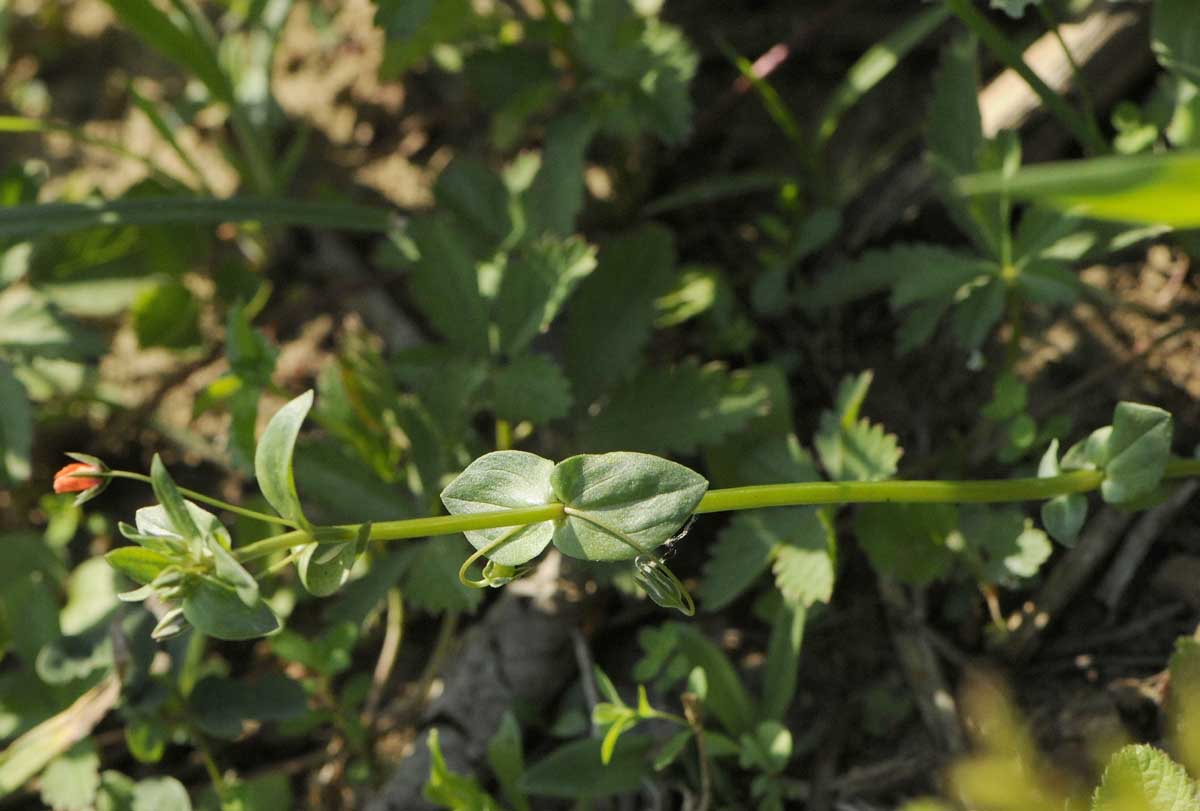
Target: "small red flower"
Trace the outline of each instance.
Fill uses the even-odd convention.
[[[100,479],[71,475],[73,474],[93,472],[100,472],[100,468],[94,465],[79,462],[66,465],[56,473],[53,482],[53,489],[55,493],[63,493],[82,492],[101,485],[104,480]]]

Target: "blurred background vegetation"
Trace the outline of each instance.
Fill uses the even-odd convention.
[[[128,584],[102,559],[150,491],[123,481],[83,508],[48,491],[69,450],[98,455],[113,467],[144,471],[157,450],[181,485],[264,510],[253,481],[254,440],[275,409],[308,387],[318,398],[297,453],[296,480],[307,511],[323,524],[439,514],[441,487],[490,449],[523,448],[557,460],[582,451],[639,450],[679,459],[721,486],[789,481],[1037,475],[1042,455],[1107,423],[1116,400],[1152,402],[1174,413],[1177,454],[1198,443],[1200,289],[1189,267],[1200,219],[1200,11],[1192,1],[993,0],[988,2],[544,0],[0,0],[0,752],[0,808],[527,808],[1094,809],[1121,811],[1198,808],[1192,695],[1200,565],[1194,485],[1180,485],[1140,515],[1098,505],[1075,541],[1021,507],[792,509],[700,518],[670,563],[698,596],[699,616],[682,622],[654,607],[625,568],[546,557],[534,573],[499,592],[463,589],[455,573],[470,549],[461,536],[373,545],[335,596],[314,598],[288,568],[262,585],[285,630],[259,642],[221,642],[192,631],[160,645],[149,638],[163,607],[119,602]],[[220,514],[239,546],[271,533],[266,523]]]

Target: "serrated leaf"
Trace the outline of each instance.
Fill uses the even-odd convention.
[[[486,257],[509,238],[515,228],[510,209],[510,195],[501,178],[476,157],[458,154],[439,175],[434,187],[434,196],[439,207],[454,213],[462,224],[468,227],[462,230],[481,245],[480,257]]]
[[[669,370],[647,369],[635,379],[615,392],[602,411],[585,424],[582,443],[589,449],[600,451],[627,448],[648,452],[694,453],[700,446],[714,444],[770,409],[770,392],[763,383],[747,373],[730,373],[718,365],[702,366],[689,362]]]
[[[1193,775],[1200,764],[1200,642],[1190,637],[1179,637],[1169,663],[1170,692],[1166,716],[1169,720],[1171,748]]]
[[[41,797],[43,802],[55,811],[87,811],[92,808],[100,783],[99,769],[100,758],[92,741],[83,741],[50,762],[41,776]]]
[[[420,258],[411,268],[411,288],[414,299],[431,324],[450,342],[469,355],[486,356],[489,349],[487,307],[480,290],[478,273],[474,259],[466,248],[464,239],[452,222],[447,217],[432,215],[414,219],[409,223],[408,235],[420,250]]]
[[[1105,478],[1101,486],[1101,493],[1106,502],[1114,504],[1133,501],[1153,492],[1161,480],[1169,457],[1174,421],[1167,411],[1151,406],[1121,401],[1115,409],[1112,430],[1106,446]]]
[[[1138,744],[1124,747],[1110,758],[1092,800],[1092,811],[1187,811],[1200,807],[1200,794],[1195,783],[1181,766],[1173,761],[1162,751],[1150,746]]]
[[[458,572],[465,554],[450,538],[435,538],[426,541],[406,543],[406,553],[411,556],[409,564],[402,575],[400,585],[407,604],[430,613],[449,611],[469,612],[477,608],[482,598],[482,591],[461,585],[458,579]]]
[[[30,476],[30,456],[33,438],[33,414],[25,388],[14,375],[9,365],[0,360],[0,401],[5,405],[0,411],[0,481],[13,484],[24,482]]]
[[[705,564],[698,594],[703,610],[713,612],[722,610],[747,590],[769,567],[778,537],[765,527],[765,520],[773,511],[751,511],[739,514],[720,532]]]
[[[301,426],[313,403],[313,391],[309,390],[282,407],[273,415],[258,442],[255,452],[254,464],[256,478],[261,492],[277,513],[303,527],[309,526],[296,489],[293,468],[293,458],[295,445]]]
[[[567,516],[554,528],[553,539],[556,548],[570,556],[590,560],[626,560],[654,549],[676,533],[692,514],[708,487],[706,479],[688,468],[662,458],[634,452],[615,452],[601,455],[587,454],[574,456],[555,466],[549,478],[555,499],[565,505]]]
[[[951,538],[957,527],[957,511],[953,505],[897,504],[868,504],[860,507],[855,517],[855,535],[877,572],[915,586],[924,586],[945,576],[953,566],[955,554],[950,547]]]
[[[831,526],[818,510],[799,508],[794,512],[790,510],[770,511],[790,514],[786,520],[791,522],[782,536],[783,542],[775,547],[772,569],[777,587],[787,603],[806,608],[817,602],[828,603],[831,599],[835,577],[835,541]]]
[[[500,349],[512,357],[521,353],[538,334],[547,329],[577,285],[596,268],[596,249],[580,238],[576,236],[563,239],[544,237],[530,244],[510,259],[504,270],[493,308],[500,339]]]
[[[536,424],[542,424],[566,416],[572,404],[570,385],[557,364],[549,358],[539,355],[524,355],[496,371],[492,379],[494,406],[497,417],[514,422],[528,420]]]
[[[489,453],[474,461],[442,491],[441,500],[452,515],[467,515],[475,513],[544,505],[556,501],[551,480],[556,465],[552,462],[529,452],[509,450]],[[508,537],[508,542],[488,555],[489,560],[508,566],[519,566],[538,556],[550,542],[555,530],[552,522],[542,522],[519,528],[507,527],[469,531],[464,534],[475,549],[482,549],[501,538]]]
[[[183,614],[191,625],[201,632],[218,639],[233,640],[244,640],[267,636],[279,630],[281,626],[279,619],[260,597],[253,606],[247,606],[234,591],[223,588],[204,580],[197,581],[182,602]]]
[[[564,236],[573,232],[576,219],[584,203],[584,156],[598,125],[596,117],[584,111],[558,116],[548,124],[539,170],[523,197],[528,232],[535,238],[550,233]]]
[[[829,477],[841,481],[850,480],[869,481],[885,479],[895,474],[902,451],[894,435],[884,433],[883,427],[857,417],[871,379],[869,371],[857,376],[847,376],[840,385],[834,409],[821,412],[819,431],[814,439],[814,445]]]
[[[670,287],[674,275],[675,249],[672,233],[661,226],[646,225],[601,244],[595,271],[582,281],[573,297],[567,320],[565,367],[577,399],[586,405],[623,377],[628,377],[640,366],[639,357],[653,330],[656,299]]]

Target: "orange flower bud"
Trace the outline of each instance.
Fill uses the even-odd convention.
[[[100,468],[94,465],[79,462],[66,465],[56,473],[53,482],[53,489],[55,493],[62,493],[81,492],[103,484],[103,479],[76,476],[71,474],[94,472],[100,472]]]

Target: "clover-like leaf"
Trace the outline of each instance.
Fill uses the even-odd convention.
[[[459,515],[544,505],[556,501],[551,484],[551,475],[555,468],[553,462],[531,453],[510,450],[489,453],[474,461],[442,491],[441,500],[451,514]],[[468,541],[477,549],[482,549],[508,535],[508,541],[487,555],[489,559],[503,565],[518,566],[533,559],[545,549],[554,534],[554,525],[548,521],[528,525],[513,532],[512,527],[465,531]]]
[[[615,452],[601,455],[585,454],[572,457],[556,465],[550,478],[555,498],[566,506],[566,518],[555,526],[553,539],[556,546],[566,555],[589,560],[625,560],[651,550],[669,539],[693,513],[708,487],[708,480],[686,467],[656,456],[630,452]]]
[[[1058,495],[1043,504],[1041,510],[1042,522],[1050,536],[1065,546],[1073,546],[1086,519],[1088,508],[1087,497],[1081,493]],[[1043,478],[1058,476],[1061,472],[1057,458],[1058,440],[1054,439],[1051,443],[1039,464],[1038,475]]]
[[[1132,501],[1152,493],[1161,481],[1169,456],[1173,427],[1172,416],[1162,408],[1122,401],[1116,406],[1111,434],[1108,438],[1104,481],[1100,489],[1105,502],[1116,504]]]
[[[247,606],[234,591],[204,580],[199,580],[184,599],[182,606],[184,617],[199,631],[215,638],[229,640],[245,640],[269,635],[279,630],[281,626],[279,619],[260,597],[253,606]]]
[[[280,515],[303,527],[308,527],[309,523],[304,515],[295,484],[293,465],[294,448],[300,428],[313,402],[313,391],[309,390],[291,401],[274,414],[259,440],[255,452],[254,467],[259,487],[266,499]]]

